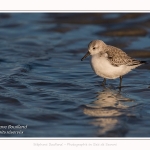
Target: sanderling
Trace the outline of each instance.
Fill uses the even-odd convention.
[[[115,79],[119,77],[120,79],[120,86],[121,88],[122,80],[122,76],[126,74],[132,70],[133,69],[147,62],[145,61],[141,61],[133,59],[120,49],[116,47],[109,45],[105,44],[103,41],[99,40],[94,40],[90,42],[88,46],[88,51],[85,55],[81,60],[82,62],[87,56],[92,55],[91,60],[91,66],[94,71],[97,75],[102,77],[104,78],[103,83],[104,86],[106,82],[106,79]]]

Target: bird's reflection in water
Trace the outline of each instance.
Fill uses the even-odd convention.
[[[107,137],[120,137],[125,136],[125,135],[128,131],[127,123],[129,115],[130,116],[137,115],[132,113],[135,113],[129,108],[133,108],[136,104],[137,103],[133,100],[129,98],[124,97],[121,93],[111,89],[107,88],[104,89],[104,90],[98,93],[97,98],[92,104],[86,105],[86,107],[84,109],[84,113],[89,116],[94,117],[93,121],[91,122],[90,123],[98,127],[98,131],[96,136]]]

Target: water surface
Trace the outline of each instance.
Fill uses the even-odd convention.
[[[87,51],[87,46],[90,41],[96,39],[100,39],[108,44],[116,46],[124,50],[132,57],[149,62],[150,58],[150,29],[150,14],[138,13],[47,13],[0,13],[0,93],[0,137],[150,137],[150,73],[150,64],[144,65],[124,76],[123,81],[123,87],[121,91],[118,90],[119,79],[113,80],[107,80],[106,87],[101,86],[102,78],[96,76],[90,67],[89,58],[81,62],[81,59]],[[15,126],[25,126],[28,128],[18,128]],[[6,125],[6,129],[2,128]]]

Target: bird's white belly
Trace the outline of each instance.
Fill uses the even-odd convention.
[[[100,57],[96,55],[97,56],[92,56],[91,60],[91,64],[92,68],[97,75],[103,77],[103,78],[114,79],[119,77],[122,76],[130,71],[131,71],[131,69],[135,68],[131,66],[132,67],[124,65],[116,66],[111,65],[111,64],[105,56],[102,56]]]

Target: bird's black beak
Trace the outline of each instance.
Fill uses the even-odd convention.
[[[82,61],[91,54],[90,53],[89,50],[81,60]]]

